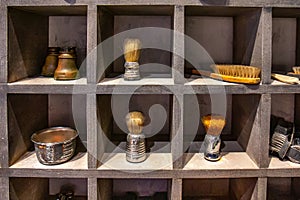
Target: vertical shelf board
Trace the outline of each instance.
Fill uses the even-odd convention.
[[[88,192],[88,199],[91,200],[97,200],[98,198],[97,199],[98,195],[98,187],[97,178],[88,178],[87,188]],[[100,200],[103,200],[101,197]]]
[[[203,47],[195,51],[195,42],[185,43],[185,50],[186,58],[191,57],[188,62],[185,63],[185,70],[187,77],[192,68],[207,70],[211,71],[210,65],[215,63],[218,64],[232,64],[253,65],[262,68],[262,33],[263,19],[261,15],[261,8],[227,7],[217,7],[204,6],[200,7],[194,6],[187,6],[185,11],[185,33],[201,45]]]
[[[97,190],[96,194],[97,196],[97,200],[110,200],[112,199],[113,191],[113,180],[111,179],[98,179],[97,183],[96,181],[97,186]]]
[[[98,19],[97,12],[97,6],[95,5],[90,5],[88,6],[87,19],[87,54],[86,58],[87,78],[87,82],[93,84],[97,83],[97,68],[101,66],[97,66],[97,49],[96,51],[97,45],[97,19]]]
[[[0,136],[0,168],[7,168],[9,165],[9,156],[8,138],[7,115],[8,115],[7,110],[8,112],[7,105],[7,95],[6,93],[1,91],[0,96],[0,114],[1,112],[0,121],[0,131],[1,129]]]
[[[101,82],[103,78],[108,78],[121,77],[124,72],[124,62],[125,64],[123,49],[124,40],[127,38],[137,38],[141,40],[142,46],[141,56],[138,61],[140,65],[140,70],[143,77],[157,78],[162,77],[170,78],[172,74],[172,65],[173,35],[171,31],[166,31],[166,29],[171,30],[173,29],[173,23],[174,7],[166,5],[156,6],[158,5],[130,5],[132,6],[125,5],[121,6],[113,5],[109,5],[105,6],[98,6],[98,44],[105,45],[98,49],[98,57],[97,80]],[[159,30],[154,27],[163,28]],[[137,30],[133,29],[140,28]]]
[[[9,188],[10,200],[35,200],[46,199],[48,198],[49,190],[49,182],[47,178],[10,178],[9,183]]]
[[[96,169],[97,167],[97,162],[98,148],[100,148],[101,147],[97,141],[101,138],[101,134],[99,135],[97,131],[97,106],[96,95],[94,94],[87,94],[87,106],[86,110],[87,114],[87,141],[88,161],[88,168],[92,169]]]
[[[266,7],[262,8],[261,22],[260,27],[262,30],[262,73],[261,75],[263,84],[267,84],[271,83],[271,79],[272,61],[272,8],[270,7]]]
[[[269,165],[270,160],[269,159],[269,146],[270,130],[270,126],[271,120],[270,122],[270,117],[272,106],[272,100],[271,94],[262,94],[260,105],[261,109],[260,115],[261,113],[261,123],[259,135],[258,134],[259,139],[257,140],[260,145],[260,149],[259,150],[261,153],[259,163],[258,167],[262,168],[267,168]],[[257,150],[253,149],[254,153]]]
[[[31,76],[33,76],[40,73],[40,66],[42,66],[47,52],[48,40],[48,17],[24,11],[9,7],[8,10],[8,72],[8,82],[12,82]]]
[[[168,199],[173,200],[181,200],[182,198],[182,179],[177,178],[173,178],[172,181],[172,183],[170,193],[170,198]]]
[[[9,197],[9,178],[7,177],[0,177],[0,196],[1,200],[7,200],[11,199]]]
[[[173,95],[173,107],[172,112],[173,112],[172,116],[171,137],[171,148],[173,164],[173,168],[176,169],[182,169],[183,167],[183,155],[185,150],[182,148],[184,148],[183,141],[183,123],[184,117],[183,119],[184,107],[184,97],[183,93],[178,92],[178,93]]]
[[[47,127],[48,123],[48,96],[36,94],[37,95],[17,94],[19,95],[8,94],[7,100],[8,118],[8,126],[9,158],[9,165],[11,165],[17,161],[22,155],[30,149],[33,150],[33,145],[30,139],[32,133]]]
[[[174,25],[173,48],[173,55],[172,60],[173,58],[172,67],[172,72],[173,70],[172,76],[174,80],[175,84],[185,83],[184,82],[184,32],[184,10],[185,12],[184,6],[176,5],[174,8],[174,22],[173,27]]]
[[[3,4],[1,2],[0,7],[0,13],[1,11],[0,20],[0,31],[1,29],[0,36],[0,47],[1,45],[0,52],[0,83],[4,83],[7,82],[7,54],[8,50],[7,41],[8,30],[7,17],[7,7]]]

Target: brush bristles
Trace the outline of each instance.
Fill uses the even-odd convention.
[[[225,125],[225,118],[223,116],[219,115],[209,115],[202,117],[202,119],[201,120],[205,128],[207,134],[213,135],[217,136],[220,135]]]
[[[141,43],[139,39],[126,39],[124,43],[124,55],[126,62],[137,62],[140,56]]]
[[[131,112],[126,115],[126,122],[129,132],[133,134],[140,134],[142,131],[144,124],[144,116],[141,112],[135,111]]]
[[[240,65],[212,65],[213,70],[214,68],[215,73],[218,73],[224,75],[237,77],[246,78],[258,78],[260,77],[261,69],[257,67]]]
[[[292,68],[295,74],[300,74],[300,67],[294,67]]]

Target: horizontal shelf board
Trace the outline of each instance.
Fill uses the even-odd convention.
[[[300,164],[294,163],[288,160],[285,160],[283,161],[276,157],[271,157],[270,163],[269,165],[269,169],[299,169],[300,171]]]
[[[298,84],[293,85],[280,82],[281,81],[272,80],[271,84],[268,86],[268,90],[265,92],[270,93],[300,93],[300,85]]]
[[[126,81],[125,82],[123,78],[106,78],[97,84],[97,94],[101,93],[108,94],[112,93],[121,94],[132,93],[132,92],[144,94],[148,93],[153,94],[170,94],[177,88],[174,84],[174,80],[171,78],[142,78],[141,80],[133,81]]]
[[[50,16],[60,16],[79,15],[83,15],[81,16],[87,15],[87,6],[71,6],[67,4],[63,4],[59,3],[62,5],[55,5],[51,4],[40,6],[18,6],[12,7],[23,11],[24,11],[41,15]],[[10,3],[9,6],[11,5]],[[22,4],[17,4],[20,5]]]
[[[189,153],[184,155],[184,159],[186,162],[185,166],[184,166],[183,170],[235,170],[254,169],[258,169],[257,165],[253,162],[249,156],[244,152],[232,152],[228,153],[222,153],[222,159],[217,162],[211,162],[204,159],[204,155],[203,153],[199,153],[191,154]]]
[[[195,79],[189,79],[189,82],[184,84],[186,88],[187,87],[191,87],[192,89],[193,90],[187,89],[184,90],[187,94],[192,92],[199,93],[220,93],[225,91],[226,93],[231,94],[260,94],[265,93],[267,85],[261,85],[263,84],[255,85],[251,85],[241,84],[226,82],[208,78],[199,78]]]
[[[172,154],[170,153],[153,153],[147,154],[147,158],[144,162],[138,163],[131,163],[126,161],[126,154],[124,153],[120,153],[112,154],[106,153],[102,156],[104,157],[106,161],[97,169],[100,170],[122,170],[126,171],[153,170],[171,170],[173,169],[172,164],[173,166],[172,159]]]
[[[28,78],[11,83],[8,83],[9,86],[22,85],[57,85],[61,86],[68,85],[86,85],[87,83],[87,79],[85,78],[80,78],[76,80],[60,81],[56,80],[52,77],[37,77],[33,78]]]
[[[65,93],[77,93],[82,94],[86,93],[90,90],[88,85],[87,84],[87,79],[85,78],[81,78],[76,80],[64,81],[57,81],[52,78],[42,77],[38,77],[34,78],[29,78],[21,80],[16,82],[6,84],[8,85],[8,92],[11,93]]]
[[[143,78],[139,80],[133,81],[125,81],[124,78],[119,78],[120,77],[116,78],[106,78],[101,81],[98,85],[139,85],[174,85],[174,80],[171,78]]]
[[[67,169],[77,170],[82,169],[87,169],[87,153],[79,153],[76,155],[70,160],[64,163],[57,165],[44,165],[39,162],[36,156],[35,152],[27,152],[14,164],[9,168],[24,169]]]

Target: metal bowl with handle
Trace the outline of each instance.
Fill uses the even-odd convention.
[[[31,136],[31,140],[34,144],[37,157],[40,163],[47,165],[53,165],[62,163],[68,161],[74,154],[76,146],[76,139],[78,135],[77,131],[71,128],[67,127],[53,127],[51,128],[44,129],[35,133]]]

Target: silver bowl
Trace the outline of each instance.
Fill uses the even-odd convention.
[[[67,127],[52,127],[54,128],[49,128],[41,130],[35,133],[31,136],[31,140],[34,144],[37,157],[40,163],[47,165],[53,165],[62,163],[68,161],[74,154],[76,146],[76,139],[78,135],[77,131],[71,128]]]

